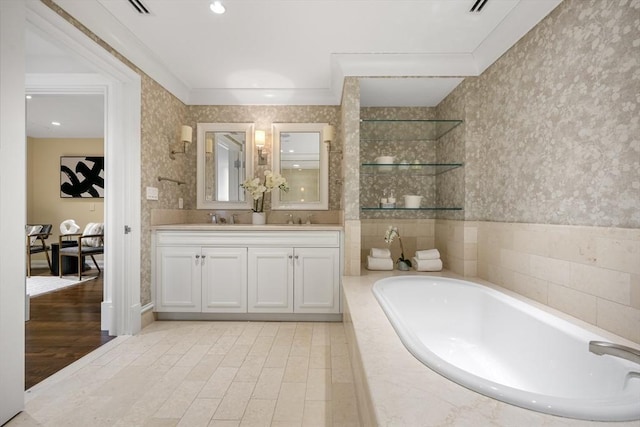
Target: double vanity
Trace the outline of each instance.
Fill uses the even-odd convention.
[[[152,296],[157,319],[299,320],[341,321],[342,226],[331,224],[280,225],[220,224],[205,224],[155,225],[152,234]],[[328,143],[334,137],[327,133],[327,123],[273,123],[272,128],[272,156],[270,168],[263,152],[265,133],[263,129],[256,130],[253,123],[197,123],[197,209],[209,211],[246,212],[256,208],[253,197],[243,187],[244,180],[255,179],[265,184],[265,171],[270,170],[283,176],[288,181],[289,191],[274,190],[270,194],[270,220],[285,222],[286,212],[303,212],[311,219],[309,212],[316,212],[326,220],[329,208],[329,180]],[[254,164],[254,144],[258,161]]]
[[[152,283],[154,306],[158,319],[262,320],[337,321],[342,320],[340,295],[342,227],[338,225],[245,225],[178,224],[155,226],[152,235]]]

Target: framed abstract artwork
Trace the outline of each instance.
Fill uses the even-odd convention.
[[[104,198],[104,156],[62,156],[60,159],[60,198]]]

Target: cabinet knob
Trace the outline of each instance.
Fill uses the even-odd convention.
[[[288,258],[291,259],[294,257],[292,255],[288,255]]]
[[[296,254],[294,258],[297,260],[299,259],[299,256],[297,255]]]
[[[195,256],[197,260],[198,259],[200,258],[200,255],[197,255]]]

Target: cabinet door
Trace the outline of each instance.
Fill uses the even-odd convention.
[[[295,274],[294,281],[295,313],[338,313],[340,309],[339,304],[340,297],[339,292],[339,248],[296,248],[294,256]]]
[[[206,247],[201,250],[202,259],[202,312],[247,313],[247,248],[214,248]]]
[[[201,312],[201,272],[199,260],[200,248],[188,247],[159,247],[156,253],[156,289],[157,293],[156,297],[155,310],[163,312]]]
[[[248,311],[258,313],[293,313],[293,248],[248,248]]]

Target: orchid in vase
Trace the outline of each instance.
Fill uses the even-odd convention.
[[[404,254],[404,250],[401,238],[398,231],[397,227],[389,226],[385,234],[385,242],[390,246],[393,240],[397,237],[400,244],[401,252],[400,256],[396,262],[399,270],[409,270],[412,265],[410,260],[405,258]]]
[[[245,180],[241,185],[244,189],[250,193],[253,199],[253,212],[259,213],[264,212],[264,202],[265,194],[270,192],[277,188],[283,191],[287,192],[289,189],[288,183],[284,177],[278,173],[275,173],[267,169],[264,173],[264,179],[262,182],[259,177]]]

